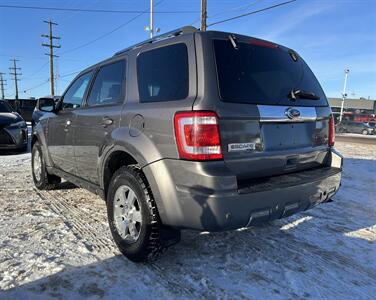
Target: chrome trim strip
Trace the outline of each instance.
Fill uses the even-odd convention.
[[[260,117],[260,122],[296,122],[313,121],[317,121],[317,115],[315,107],[304,107],[284,106],[262,105],[257,105],[259,111]],[[291,108],[296,109],[300,112],[300,116],[296,118],[292,119],[288,118],[286,114],[286,111]]]

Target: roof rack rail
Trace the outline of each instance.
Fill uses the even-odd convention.
[[[198,31],[198,29],[192,26],[186,26],[179,28],[169,32],[159,35],[144,41],[131,46],[117,52],[116,52],[114,56],[122,54],[128,51],[136,48],[146,44],[155,42],[164,39],[171,37],[189,33],[193,33],[197,31]]]

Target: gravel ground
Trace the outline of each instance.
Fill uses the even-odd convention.
[[[4,155],[0,157],[0,299],[65,299],[130,297],[134,299],[155,298],[258,298],[276,298],[375,299],[376,288],[376,145],[366,145],[337,143],[337,148],[346,157],[343,178],[343,186],[332,202],[281,220],[268,223],[262,226],[215,234],[183,231],[181,243],[169,249],[160,260],[152,264],[135,264],[122,257],[112,242],[107,223],[105,204],[100,198],[69,183],[62,183],[60,189],[52,191],[37,191],[33,185],[30,170],[30,154]]]

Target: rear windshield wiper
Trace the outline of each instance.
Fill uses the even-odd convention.
[[[291,90],[291,91],[288,96],[289,98],[294,99],[300,98],[301,99],[319,100],[321,98],[315,94],[316,93],[301,90],[297,89],[295,90]]]

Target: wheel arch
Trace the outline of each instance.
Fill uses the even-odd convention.
[[[40,141],[39,140],[39,139],[36,134],[32,134],[31,145],[31,149],[35,143]]]
[[[104,191],[105,198],[107,197],[108,187],[110,183],[113,174],[119,169],[124,166],[128,166],[132,165],[135,166],[139,166],[139,163],[133,155],[124,150],[117,149],[108,154],[105,159],[103,163],[101,181],[101,186]]]

